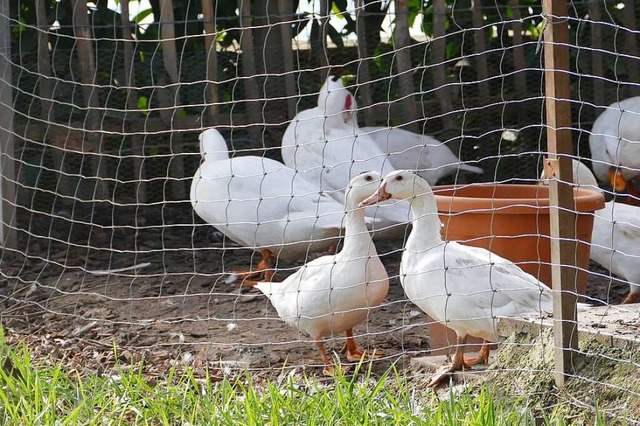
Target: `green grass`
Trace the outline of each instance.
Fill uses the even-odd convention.
[[[348,377],[338,374],[332,382],[283,374],[278,381],[256,381],[248,374],[220,381],[196,378],[188,368],[179,374],[174,368],[160,383],[150,384],[142,374],[142,368],[124,370],[101,376],[69,374],[64,371],[63,365],[48,366],[43,363],[35,368],[26,348],[10,350],[0,341],[0,361],[9,356],[19,373],[11,375],[0,369],[0,423],[8,425],[60,425],[75,424],[180,425],[238,424],[247,425],[364,425],[368,424],[491,425],[536,425],[534,413],[541,413],[520,400],[518,404],[503,398],[494,397],[487,387],[481,386],[457,395],[450,394],[443,398],[430,391],[411,383],[393,368],[381,377],[373,378],[370,370],[361,365],[359,373]],[[545,424],[563,424],[562,419],[554,418],[553,413],[543,419]]]

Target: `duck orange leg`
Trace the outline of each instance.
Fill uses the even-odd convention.
[[[254,270],[250,271],[231,271],[233,281],[228,282],[240,282],[238,287],[250,287],[255,285],[261,281],[271,281],[275,273],[272,264],[272,252],[267,249],[262,249],[261,254],[262,258]]]
[[[467,359],[463,362],[468,366],[479,365],[477,364],[487,365],[489,361],[489,357],[491,348],[491,343],[485,340],[484,340],[479,352],[478,356],[473,358]]]
[[[335,364],[333,363],[327,355],[324,345],[323,341],[317,341],[316,346],[320,354],[321,359],[324,366],[323,371],[324,376],[333,376],[335,372],[336,368]],[[345,365],[340,367],[343,373],[347,373],[350,367]]]
[[[622,302],[622,304],[629,304],[636,303],[640,302],[640,292],[630,292]]]
[[[427,386],[431,388],[435,388],[444,382],[444,380],[450,377],[453,372],[466,370],[471,368],[464,360],[464,355],[467,338],[458,336],[457,339],[457,345],[452,364],[444,366],[436,372],[436,373],[431,379]]]
[[[364,357],[371,359],[375,359],[379,358],[384,355],[376,350],[371,353],[366,352],[368,351],[363,351],[357,347],[357,343],[353,337],[353,332],[352,328],[345,331],[346,337],[346,341],[344,346],[340,351],[345,354],[348,361],[353,362],[358,362]]]

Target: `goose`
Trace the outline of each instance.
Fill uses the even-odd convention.
[[[640,207],[611,201],[607,201],[603,209],[595,211],[594,222],[590,250],[590,259],[629,282],[630,291],[621,304],[626,304],[640,302]],[[573,179],[576,186],[600,191],[596,178],[586,165],[577,159],[573,159]],[[547,183],[548,179],[543,171],[541,176],[543,183]]]
[[[364,208],[358,207],[359,203],[372,194],[379,186],[381,179],[380,173],[369,171],[354,177],[349,184],[346,191],[345,235],[342,248],[337,254],[322,256],[306,264],[282,282],[260,282],[255,287],[268,297],[281,319],[291,326],[307,334],[314,340],[324,366],[323,372],[327,375],[333,374],[335,368],[326,353],[322,339],[343,332],[347,335],[344,350],[349,361],[354,362],[360,360],[366,353],[358,348],[353,336],[353,328],[367,318],[373,308],[381,304],[387,294],[389,285],[387,272],[379,258],[366,226]],[[370,356],[375,357],[381,355],[374,351]]]
[[[248,156],[229,158],[226,142],[217,129],[207,129],[199,135],[200,149],[203,161],[193,177],[190,192],[190,200],[194,210],[199,217],[242,246],[261,252],[261,260],[254,272],[233,274],[228,281],[243,280],[246,287],[256,283],[249,278],[259,277],[263,280],[270,280],[273,274],[272,261],[274,256],[289,260],[297,260],[312,252],[325,251],[335,245],[343,227],[344,206],[319,190],[302,176],[277,161],[262,157]]]
[[[394,170],[386,155],[368,135],[360,133],[357,124],[353,119],[357,106],[355,99],[344,86],[341,79],[336,76],[329,76],[320,90],[317,107],[299,112],[287,127],[282,140],[281,153],[285,165],[298,172],[340,202],[344,200],[345,190],[351,178],[361,173],[372,170],[385,175]],[[376,219],[375,231],[388,229],[391,237],[404,233],[404,229],[399,229],[395,232],[389,229],[400,223],[406,223],[409,216],[408,205],[397,204],[392,208],[382,205],[366,211],[367,217]]]
[[[460,170],[480,174],[484,172],[482,168],[462,163],[447,145],[427,135],[418,134],[404,129],[393,127],[372,126],[360,128],[361,133],[369,135],[383,152],[389,153],[389,160],[394,168],[416,170],[418,174],[431,185],[435,185],[442,178]]]
[[[609,183],[616,193],[626,191],[633,196],[629,201],[640,202],[636,197],[640,197],[640,188],[636,188],[634,180],[640,177],[640,96],[625,99],[611,104],[598,117],[593,125],[589,140],[594,175],[601,181]]]
[[[406,170],[397,170],[385,177],[378,191],[361,204],[369,205],[391,198],[410,201],[413,228],[406,242],[400,266],[399,278],[408,298],[433,319],[455,331],[457,336],[457,346],[452,364],[446,366],[431,379],[429,386],[436,387],[452,372],[467,368],[474,364],[488,362],[490,347],[486,342],[497,341],[495,321],[497,317],[521,315],[527,313],[552,312],[552,291],[533,276],[525,272],[512,262],[485,249],[443,240],[440,232],[441,226],[434,194],[428,182],[413,172]],[[467,360],[463,356],[468,335],[485,339],[478,358]]]

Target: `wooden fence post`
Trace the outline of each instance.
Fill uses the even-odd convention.
[[[570,87],[568,42],[569,38],[566,0],[543,0],[543,13],[547,21],[544,32],[544,52],[547,142],[551,166],[556,170],[556,178],[550,181],[550,220],[552,276],[554,299],[553,314],[555,358],[555,381],[558,387],[564,387],[567,376],[571,374],[572,364],[572,357],[578,347],[576,306],[577,300],[576,282],[577,276],[577,249],[575,224],[576,218],[573,189],[569,182],[573,182],[571,154],[572,154]]]

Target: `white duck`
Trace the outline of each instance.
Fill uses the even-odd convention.
[[[344,192],[351,178],[363,172],[372,170],[385,175],[394,170],[385,153],[379,149],[375,141],[366,134],[360,134],[357,124],[353,119],[357,108],[355,99],[344,86],[340,77],[329,76],[320,90],[317,107],[302,111],[296,115],[287,128],[283,136],[281,151],[285,165],[299,172],[305,177],[340,202],[344,199]],[[367,216],[376,218],[376,230],[391,227],[400,223],[405,223],[410,215],[406,204],[392,207],[382,205],[375,209],[368,209]]]
[[[269,280],[273,274],[271,259],[273,255],[296,261],[311,252],[324,251],[335,245],[343,227],[344,206],[327,195],[320,194],[318,188],[290,169],[278,162],[267,158],[252,156],[230,158],[224,138],[216,129],[208,129],[199,135],[203,163],[195,173],[191,186],[190,199],[195,212],[205,221],[239,244],[261,252],[262,258],[255,272],[235,276],[245,280],[264,273],[263,280]],[[247,281],[244,285],[253,285],[254,281]]]
[[[622,303],[624,304],[640,302],[640,207],[626,204],[610,201],[605,203],[604,209],[596,210],[594,221],[590,251],[590,259],[629,282],[630,291]],[[595,177],[586,165],[573,158],[573,175],[576,186],[600,191]],[[542,171],[543,183],[547,179]]]
[[[630,195],[640,196],[640,188],[634,188],[632,181],[640,176],[640,95],[612,103],[596,120],[593,125],[589,140],[594,173],[600,181],[609,183],[616,193],[626,190]]]
[[[404,129],[392,127],[375,127],[364,127],[360,128],[361,133],[369,135],[383,152],[390,154],[389,160],[395,169],[409,169],[414,170],[431,185],[435,185],[441,178],[461,170],[479,174],[484,173],[482,168],[462,163],[447,145],[427,135],[421,135]]]
[[[290,325],[308,334],[315,341],[324,365],[324,374],[331,374],[334,368],[326,353],[322,339],[343,332],[347,333],[344,351],[349,361],[359,361],[364,354],[357,346],[353,336],[353,328],[369,316],[371,309],[379,305],[388,293],[388,275],[379,258],[366,226],[364,208],[358,207],[359,203],[373,193],[379,187],[381,176],[376,172],[366,172],[352,179],[346,191],[346,210],[344,243],[339,253],[318,258],[306,264],[295,273],[280,283],[260,282],[255,286],[268,297],[282,319]]]
[[[432,318],[455,331],[457,335],[457,346],[453,362],[431,380],[429,387],[437,386],[451,372],[466,368],[470,365],[488,361],[490,347],[485,342],[478,358],[465,361],[464,352],[467,335],[479,337],[487,341],[497,341],[495,318],[503,316],[513,316],[528,313],[552,312],[552,293],[549,288],[511,262],[485,249],[463,245],[456,242],[444,242],[441,236],[441,226],[434,195],[430,186],[424,179],[407,170],[399,170],[391,173],[385,177],[378,191],[362,203],[366,205],[392,198],[410,201],[413,229],[406,243],[400,267],[400,280],[409,299]]]

